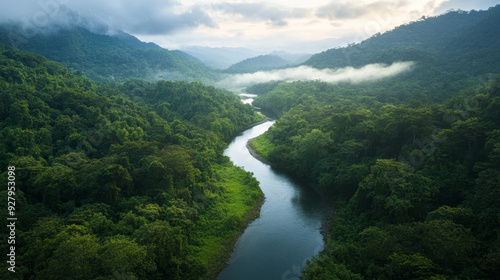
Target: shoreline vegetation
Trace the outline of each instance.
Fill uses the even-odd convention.
[[[327,199],[328,197],[322,190],[318,188],[318,186],[312,183],[304,181],[304,180],[296,176],[294,176],[288,172],[278,164],[274,162],[269,159],[269,155],[272,151],[273,147],[271,142],[267,139],[267,135],[265,133],[261,135],[248,140],[247,144],[247,148],[249,149],[250,154],[260,161],[275,168],[286,172],[288,176],[290,176],[297,180],[302,184],[313,190],[324,199]]]
[[[0,218],[20,220],[9,224],[10,235],[22,242],[0,237],[0,252],[10,252],[11,268],[0,271],[0,279],[54,280],[79,279],[149,279],[153,280],[216,279],[228,264],[237,242],[250,223],[259,217],[266,198],[254,174],[234,165],[223,153],[232,139],[244,131],[273,119],[278,120],[267,132],[245,143],[250,155],[319,193],[326,205],[321,228],[325,246],[302,270],[301,280],[344,279],[497,279],[500,274],[500,79],[500,4],[485,11],[455,11],[405,24],[361,42],[315,54],[301,66],[316,69],[301,79],[264,82],[244,90],[258,95],[250,105],[244,104],[231,91],[215,87],[222,74],[180,52],[164,50],[153,44],[142,42],[130,35],[120,38],[92,32],[82,27],[62,29],[56,33],[35,32],[34,37],[19,45],[24,51],[13,48],[12,34],[22,31],[15,25],[0,25],[0,184],[10,187],[0,192],[9,199],[9,207],[0,211]],[[383,65],[401,64],[406,67],[395,78]],[[322,78],[315,74],[318,69],[335,71]],[[374,81],[380,70],[390,75]]]
[[[260,217],[260,210],[265,201],[265,197],[259,185],[259,189],[261,194],[258,202],[255,203],[253,207],[246,211],[246,212],[242,218],[242,221],[237,231],[237,233],[232,236],[227,238],[222,242],[220,243],[223,247],[217,258],[215,258],[215,262],[209,269],[208,275],[207,279],[212,280],[216,280],[220,273],[229,265],[228,263],[234,251],[236,243],[249,225],[251,223],[255,220]],[[270,120],[270,119],[264,116],[262,120],[255,122],[249,125],[235,134],[232,139],[236,138],[239,135],[245,131],[251,128],[264,123]],[[255,157],[250,148],[249,147],[249,152]]]
[[[235,248],[236,243],[249,225],[251,223],[255,220],[260,217],[260,210],[265,201],[265,196],[263,194],[260,199],[254,206],[254,207],[247,211],[242,220],[242,222],[238,229],[237,233],[231,237],[228,238],[220,244],[225,248],[221,253],[217,259],[212,268],[209,270],[207,279],[216,280],[222,271],[229,265],[229,261]]]
[[[235,132],[230,138],[231,140],[227,142],[229,143],[235,138],[240,135],[245,131],[256,126],[264,123],[271,120],[271,119],[263,115],[261,116],[263,117],[262,119],[251,124],[242,129],[237,132]]]
[[[263,163],[269,165],[273,164],[269,161],[257,151],[257,148],[255,147],[254,140],[255,140],[259,137],[255,137],[248,140],[246,146],[252,156]]]
[[[248,140],[247,147],[251,155],[263,163],[278,169],[285,171],[288,176],[294,176],[283,169],[279,166],[272,162],[268,158],[270,153],[272,149],[272,145],[269,141],[266,133]],[[334,218],[336,217],[337,213],[330,203],[327,203],[327,210],[322,220],[321,225],[320,232],[323,237],[324,242],[326,247],[327,241],[331,238],[331,232],[327,229],[329,229]],[[294,179],[298,180],[302,185],[315,191],[323,200],[327,201],[329,197],[323,192],[315,185],[300,179],[301,178],[294,177]]]
[[[264,198],[257,181],[251,174],[233,164],[222,154],[233,134],[261,121],[263,117],[231,95],[201,83],[161,81],[156,83],[135,80],[120,84],[97,84],[61,64],[50,61],[36,54],[2,49],[0,53],[0,87],[4,89],[1,93],[0,134],[5,141],[0,142],[0,182],[7,185],[8,165],[16,168],[16,218],[22,221],[16,229],[16,236],[25,236],[15,249],[20,258],[15,271],[21,271],[16,279],[66,279],[69,274],[82,279],[108,279],[118,273],[131,279],[213,279],[225,263],[237,239],[246,226],[257,217]],[[10,271],[0,271],[0,279],[11,278]],[[7,252],[7,242],[1,242],[0,249]]]
[[[309,280],[334,279],[446,279],[454,277],[472,279],[492,279],[498,275],[499,240],[495,234],[500,226],[494,213],[498,213],[498,188],[500,149],[500,125],[498,114],[500,76],[496,75],[482,84],[462,90],[443,102],[398,104],[376,102],[364,94],[360,86],[352,88],[360,90],[349,99],[335,96],[340,94],[330,85],[319,82],[282,83],[279,89],[258,97],[254,103],[274,108],[283,104],[285,100],[303,100],[296,104],[290,104],[278,122],[265,133],[254,139],[248,144],[259,157],[290,175],[300,177],[299,181],[320,188],[337,212],[328,213],[324,219],[322,230],[326,248],[310,262],[302,272],[302,277]],[[461,104],[475,106],[459,110]],[[300,94],[309,91],[307,98]]]
[[[390,64],[399,61],[412,61],[415,67],[397,77],[362,83],[350,82],[300,81],[262,84],[252,87],[260,92],[252,104],[263,109],[278,112],[280,119],[267,132],[254,140],[250,145],[275,167],[316,186],[327,195],[337,213],[329,218],[324,227],[331,235],[323,251],[307,264],[300,277],[308,280],[341,279],[497,279],[500,274],[500,221],[497,214],[500,210],[500,82],[499,53],[494,51],[499,46],[500,4],[485,11],[452,11],[443,15],[410,23],[346,47],[333,49],[315,55],[304,64],[319,69],[333,67],[362,67],[375,63]]]

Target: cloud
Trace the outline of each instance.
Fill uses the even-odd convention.
[[[326,18],[330,20],[354,19],[359,18],[371,13],[379,13],[385,10],[393,10],[405,6],[409,4],[409,2],[404,0],[400,0],[398,1],[379,1],[371,3],[359,2],[337,2],[333,1],[330,3],[321,7],[317,9],[316,15],[321,18]]]
[[[25,0],[4,2],[0,4],[0,22],[15,21],[23,21],[24,25],[28,25],[40,28],[44,28],[51,25],[76,25],[88,22],[98,25],[106,25],[109,29],[120,30],[136,34],[148,35],[173,34],[179,31],[197,27],[203,25],[209,27],[217,27],[209,15],[198,5],[187,7],[182,6],[177,0],[147,0],[143,1],[123,0],[109,0],[105,1],[91,0],[82,1],[60,0]]]
[[[347,82],[356,83],[374,81],[385,78],[395,76],[404,72],[411,70],[415,63],[413,62],[396,62],[391,65],[379,64],[370,64],[360,68],[349,67],[337,69],[317,69],[306,66],[270,71],[260,71],[255,73],[245,74],[239,74],[233,75],[220,82],[219,86],[235,88],[239,88],[248,86],[252,84],[265,82],[274,80],[295,81],[302,80],[300,81],[319,80],[331,83]]]
[[[339,39],[357,42],[379,32],[390,30],[397,26],[452,8],[469,8],[484,9],[495,4],[499,0],[479,0],[475,1],[457,0],[363,0],[359,1],[341,0],[202,0],[145,0],[141,1],[129,0],[24,0],[20,1],[0,1],[0,22],[18,21],[23,20],[31,35],[46,30],[53,30],[53,26],[83,26],[97,32],[125,31],[143,40],[152,41],[166,48],[178,48],[189,45],[210,46],[231,46],[264,49],[268,52],[281,49],[292,50],[299,52],[317,52],[340,46],[336,43],[324,45],[323,41],[329,39]],[[305,46],[304,42],[312,42]]]
[[[303,18],[310,15],[310,10],[305,8],[292,8],[273,6],[263,2],[258,3],[221,3],[212,5],[212,9],[221,11],[228,14],[237,15],[241,16],[245,21],[267,21],[276,26],[285,26],[288,24],[287,19],[298,18]]]
[[[489,7],[491,7],[495,6],[499,4],[499,0],[477,0],[473,1],[467,0],[451,0],[443,2],[436,12],[439,14],[444,13],[449,10],[453,9],[470,10],[481,10],[481,9],[485,10]]]
[[[136,34],[150,35],[171,34],[183,29],[195,28],[201,25],[213,28],[217,26],[212,20],[208,14],[203,11],[200,7],[195,7],[189,11],[180,14],[176,14],[169,11],[159,13],[155,16],[149,18],[146,13],[143,18],[130,24],[124,22],[119,26],[129,26],[125,28],[128,32]]]

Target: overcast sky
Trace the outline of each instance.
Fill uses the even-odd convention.
[[[60,25],[67,24],[92,26],[103,25],[107,26],[112,30],[122,30],[132,34],[144,41],[151,41],[169,49],[179,49],[186,46],[239,47],[263,50],[285,50],[293,52],[318,52],[344,43],[357,42],[379,32],[383,32],[405,23],[419,19],[423,16],[439,15],[450,9],[481,10],[499,4],[500,0],[307,0],[177,0],[87,0],[83,1],[71,0],[22,0],[18,1],[1,1],[0,6],[0,21],[22,20],[34,30],[40,27],[45,27],[55,22]]]

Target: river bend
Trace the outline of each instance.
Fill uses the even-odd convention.
[[[254,173],[254,177],[260,182],[260,186],[265,195],[265,201],[261,209],[260,217],[251,223],[240,237],[236,244],[228,265],[219,276],[217,280],[298,280],[306,261],[323,249],[323,240],[320,229],[325,206],[320,196],[310,188],[304,187],[286,175],[257,160],[251,155],[246,147],[248,140],[260,135],[273,125],[274,121],[268,121],[245,131],[234,139],[224,153],[234,164],[243,168],[247,171]]]

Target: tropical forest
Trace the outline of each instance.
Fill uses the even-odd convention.
[[[0,279],[25,280],[105,280],[109,279],[234,280],[298,279],[309,280],[416,279],[500,279],[500,31],[500,5],[482,11],[452,10],[437,16],[424,17],[357,42],[316,53],[299,65],[275,54],[255,55],[225,69],[213,69],[191,54],[145,42],[125,32],[114,32],[85,25],[47,28],[29,36],[25,28],[14,22],[0,23],[0,185],[2,231],[0,235],[1,270]],[[293,210],[280,210],[279,206],[290,204]],[[287,192],[280,189],[283,182],[289,186]]]

